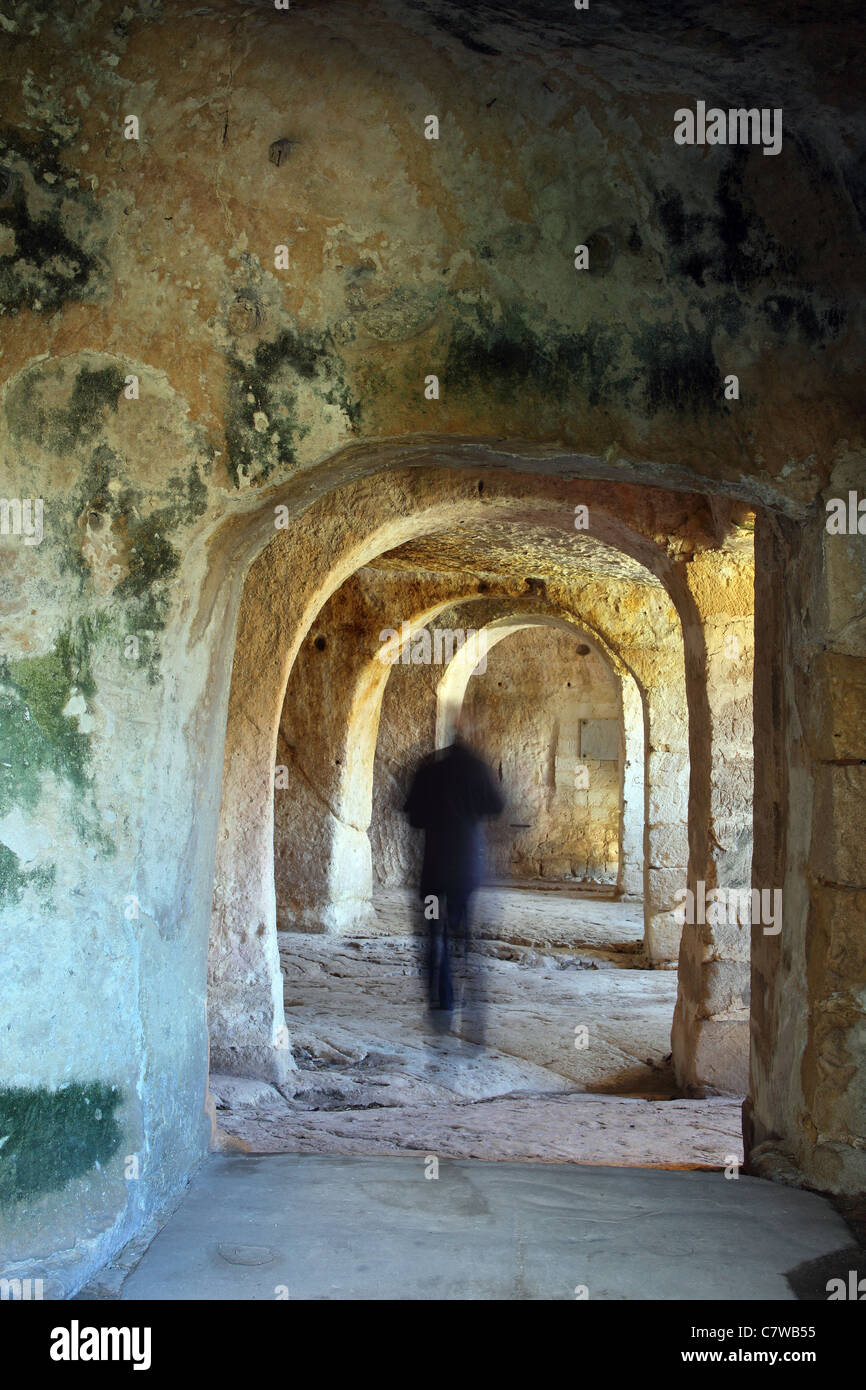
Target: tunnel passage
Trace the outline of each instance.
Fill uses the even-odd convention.
[[[677,1078],[690,1091],[745,1091],[748,951],[741,922],[684,933],[676,909],[688,883],[724,884],[724,874],[749,876],[750,768],[751,532],[738,507],[727,522],[695,497],[685,509],[676,496],[583,483],[552,491],[547,480],[488,476],[482,495],[449,470],[416,471],[392,521],[378,498],[372,535],[338,565],[321,541],[328,525],[359,507],[349,496],[322,500],[314,527],[274,539],[253,565],[244,595],[229,712],[223,816],[233,823],[232,786],[243,787],[244,816],[219,842],[211,997],[212,1053],[218,1070],[282,1076],[289,1061],[276,958],[277,899],[269,865],[276,862],[282,925],[345,934],[369,924],[372,905],[371,822],[376,743],[383,695],[395,656],[447,610],[477,608],[477,622],[455,614],[451,628],[480,628],[485,604],[549,606],[554,617],[569,614],[631,677],[642,694],[644,726],[644,940],[649,961],[679,961],[679,992],[672,1046]],[[239,941],[248,968],[240,981],[219,941],[228,920],[221,885],[227,879],[260,900],[271,924],[253,935],[238,921]],[[311,595],[301,624],[288,615],[281,576],[297,559],[296,545],[303,547]],[[287,635],[279,662],[255,654],[257,630],[271,635],[275,621]],[[588,496],[595,530],[590,537],[574,533],[574,499]],[[249,834],[257,821],[261,828],[257,883],[250,878]],[[705,818],[714,814],[727,842],[692,823],[696,804]],[[251,729],[273,729],[252,761]],[[220,862],[224,843],[234,864],[227,876]],[[666,525],[677,535],[662,549],[658,539]],[[231,1002],[239,988],[251,1002],[240,1009]],[[435,733],[435,689],[430,680],[432,729]],[[245,704],[256,710],[255,722],[241,715]],[[268,673],[285,670],[285,684]]]
[[[440,606],[455,587],[454,576],[405,568],[407,556],[392,556],[380,567],[366,566],[337,590],[312,623],[288,682],[279,731],[274,797],[274,845],[280,956],[286,987],[286,1014],[301,1074],[291,1082],[302,1101],[306,1129],[344,1100],[354,1113],[373,1096],[397,1118],[406,1092],[429,1102],[431,1125],[467,1083],[449,1052],[437,1050],[435,1103],[417,1054],[425,1051],[422,1003],[413,984],[413,935],[420,927],[417,888],[421,841],[402,813],[409,782],[420,761],[451,736],[441,725],[444,709],[457,717],[474,683],[479,704],[470,741],[491,763],[507,803],[505,815],[488,829],[488,866],[498,889],[482,892],[473,907],[472,982],[483,976],[491,1010],[485,1050],[467,1058],[475,1099],[493,1100],[502,1089],[530,1094],[557,1089],[662,1097],[673,1094],[668,1058],[676,975],[626,974],[641,961],[643,804],[636,799],[628,817],[630,865],[637,888],[633,908],[613,914],[610,900],[589,909],[573,894],[539,900],[532,883],[589,885],[587,856],[599,855],[597,890],[620,897],[624,729],[621,687],[629,691],[628,752],[643,761],[643,705],[636,683],[619,658],[603,656],[604,642],[576,621],[553,614],[549,601],[518,580],[514,597],[496,596],[503,577],[475,580],[473,597]],[[598,1033],[592,1053],[574,1051],[570,1014],[576,1007]],[[292,1142],[289,1121],[278,1115],[255,1131],[256,1143]],[[512,708],[501,696],[501,676],[510,670],[529,680]],[[455,1035],[467,1047],[480,1042],[472,1010],[460,1013]],[[335,748],[332,724],[320,714],[325,704],[341,711],[350,728]],[[535,823],[517,832],[508,824],[531,795]],[[543,875],[527,858],[526,844],[552,846]],[[432,599],[440,599],[434,619],[418,625]],[[557,1065],[541,1065],[541,1054],[555,1053]],[[642,786],[642,765],[629,784]]]
[[[836,1191],[866,1190],[863,896],[864,711],[863,534],[827,530],[826,504],[863,490],[862,345],[864,248],[855,70],[843,45],[854,7],[729,6],[694,5],[689,27],[659,3],[607,7],[541,6],[466,6],[467,26],[454,23],[454,4],[333,5],[195,7],[165,0],[119,19],[111,6],[26,5],[4,22],[2,204],[3,355],[0,421],[6,512],[44,498],[44,536],[3,535],[3,840],[5,1077],[50,1155],[67,1092],[115,1095],[120,1144],[75,1178],[68,1163],[48,1164],[61,1185],[12,1229],[13,1259],[98,1264],[186,1182],[209,1142],[204,1103],[210,1026],[214,1066],[277,1078],[302,1048],[286,1027],[276,925],[273,806],[279,716],[296,655],[335,588],[401,545],[492,515],[504,500],[497,473],[532,479],[505,509],[515,524],[589,504],[592,537],[644,565],[679,616],[682,680],[620,640],[644,618],[582,585],[577,606],[534,555],[518,562],[526,599],[582,621],[634,672],[646,718],[643,946],[659,965],[681,967],[674,1049],[683,1089],[719,1082],[718,1060],[741,1058],[746,1010],[751,1018],[746,1141],[753,1169]],[[675,105],[703,97],[785,106],[784,150],[681,146],[671,137]],[[670,907],[683,883],[739,887],[749,870],[755,891],[785,894],[781,933],[752,922],[750,969],[741,921],[678,924]],[[747,710],[729,676],[752,661],[727,640],[749,623],[745,569],[753,515],[757,593],[754,825],[738,814],[748,802]],[[358,903],[334,870],[323,945],[335,951]],[[347,860],[369,834],[359,798],[332,805]],[[126,140],[121,119],[145,93],[140,143]],[[425,111],[441,116],[441,141],[425,139]],[[210,999],[206,998],[212,897],[215,901]],[[139,1154],[141,1177],[126,1181],[125,1156]],[[274,264],[276,240],[288,242],[289,269]],[[450,508],[433,470],[451,472]],[[591,265],[574,265],[575,244],[586,243]],[[322,64],[332,73],[323,117]]]
[[[596,881],[642,897],[643,859],[643,707],[635,681],[623,667],[620,678],[577,625],[549,614],[525,612],[474,627],[487,606],[480,601],[442,613],[430,629],[464,637],[448,664],[434,668],[435,735],[430,741],[431,680],[424,681],[407,648],[392,669],[383,699],[374,771],[373,814],[370,825],[374,884],[391,888],[407,881],[417,866],[417,848],[401,814],[409,778],[422,752],[447,745],[466,701],[477,742],[496,772],[509,803],[504,818],[490,829],[490,870],[498,878]]]
[[[431,636],[483,632],[493,648],[505,633],[530,621],[563,626],[581,636],[614,667],[623,692],[630,745],[644,738],[637,726],[648,720],[656,746],[649,752],[656,792],[646,810],[651,853],[641,886],[635,875],[643,813],[634,785],[629,785],[626,855],[621,864],[628,892],[644,892],[646,948],[653,959],[675,959],[680,939],[669,899],[684,881],[687,861],[688,732],[681,635],[674,608],[644,568],[634,565],[628,578],[616,573],[603,582],[579,567],[580,603],[568,583],[554,582],[548,598],[528,592],[520,554],[512,549],[523,533],[517,529],[504,549],[501,534],[491,555],[489,536],[476,540],[489,572],[481,580],[466,572],[474,560],[463,533],[436,536],[436,564],[448,566],[438,573],[416,545],[399,547],[369,565],[331,597],[301,649],[287,692],[280,735],[287,745],[278,757],[275,854],[305,856],[294,875],[277,869],[288,919],[314,929],[349,929],[361,923],[371,895],[367,827],[376,837],[387,823],[390,855],[408,853],[405,828],[394,815],[393,799],[371,820],[370,795],[378,712],[384,684],[385,709],[396,708],[405,737],[400,754],[403,791],[410,765],[442,739],[449,683],[465,681],[476,638],[470,636],[449,665],[412,661],[422,643],[428,601],[438,599]],[[574,564],[580,548],[546,530],[533,536],[562,564]],[[344,750],[329,751],[328,732],[319,713],[327,705],[332,726],[349,730]],[[629,781],[644,777],[634,749],[629,749]],[[300,764],[297,776],[286,759],[293,748]],[[644,710],[639,682],[636,671],[646,674]],[[290,833],[288,818],[293,817],[304,833]],[[637,629],[628,616],[635,608],[642,617]],[[643,587],[633,591],[634,575],[641,575]],[[661,787],[676,765],[680,774]],[[622,646],[634,669],[616,653]],[[322,826],[321,807],[330,813]]]
[[[613,673],[585,640],[537,621],[528,627],[481,629],[482,663],[471,668],[455,718],[467,718],[480,750],[493,766],[507,795],[506,814],[490,828],[489,869],[496,878],[572,880],[617,886],[620,880],[624,820],[629,813],[622,794],[626,736],[620,687]],[[454,698],[439,688],[437,706]]]

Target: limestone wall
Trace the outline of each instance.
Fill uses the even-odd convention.
[[[616,883],[620,826],[620,782],[619,739],[613,763],[587,759],[588,788],[578,787],[578,758],[569,741],[579,737],[578,721],[589,718],[620,719],[616,687],[597,656],[576,656],[579,637],[548,628],[528,628],[493,646],[486,657],[487,672],[471,679],[463,706],[472,722],[473,739],[495,774],[508,801],[502,817],[487,829],[489,872],[498,877],[574,878],[593,873],[600,879]],[[387,887],[412,883],[417,868],[420,838],[407,830],[401,812],[414,766],[432,746],[431,713],[435,698],[429,668],[397,665],[393,667],[384,697],[374,775],[374,810],[370,828],[375,882]],[[511,822],[532,817],[530,829],[516,829]]]
[[[384,693],[375,758],[373,785],[373,809],[369,833],[375,886],[388,888],[419,883],[424,838],[408,826],[403,810],[414,770],[435,745],[436,685],[443,672],[435,667],[412,667],[397,663],[392,667]]]
[[[761,942],[752,1007],[755,1136],[786,1153],[798,1179],[847,1191],[862,1189],[862,869],[863,587],[858,534],[825,552],[818,540],[826,498],[863,483],[861,399],[863,319],[862,126],[854,78],[838,67],[835,17],[794,16],[756,42],[751,10],[700,4],[688,29],[669,6],[479,6],[463,21],[447,3],[291,6],[133,1],[124,8],[26,1],[6,8],[0,41],[0,462],[4,500],[44,502],[44,533],[36,544],[12,528],[3,533],[0,862],[4,955],[1,985],[4,1163],[21,1156],[3,1196],[4,1247],[11,1266],[74,1289],[185,1182],[207,1147],[208,1024],[223,1026],[228,1050],[268,1068],[290,1052],[274,970],[273,779],[280,712],[294,658],[322,605],[350,574],[390,548],[466,519],[490,524],[497,477],[522,478],[506,503],[509,522],[572,530],[574,507],[589,503],[594,537],[650,568],[687,626],[690,729],[685,730],[673,678],[648,745],[647,895],[656,934],[671,951],[670,892],[684,870],[682,809],[652,791],[682,784],[691,738],[692,871],[717,863],[710,833],[743,866],[747,826],[725,809],[731,785],[748,786],[745,759],[723,769],[730,687],[713,703],[719,616],[673,568],[727,546],[737,509],[762,508],[769,536],[758,633],[762,720],[756,751],[762,886],[785,874],[785,933]],[[713,87],[786,107],[782,153],[676,145],[671,126],[679,95]],[[698,1023],[744,1025],[746,956],[740,936],[716,960],[713,940],[692,942],[682,1038]],[[642,607],[615,600],[610,625],[639,628]],[[642,630],[632,664],[654,666],[653,633]],[[590,244],[590,269],[575,270],[576,244]],[[728,372],[740,375],[740,400],[724,399]],[[426,114],[438,113],[439,141],[424,138]],[[293,144],[281,164],[267,153],[283,137]],[[139,138],[124,138],[127,114],[140,118]]]
[[[474,727],[479,747],[498,777],[506,797],[506,810],[488,832],[490,869],[495,875],[504,877],[591,878],[617,883],[620,830],[620,709],[614,680],[591,650],[577,654],[578,641],[561,632],[536,628],[524,630],[495,645],[486,657],[487,671],[471,677],[463,705]],[[580,754],[581,721],[599,719],[614,721],[614,760],[604,761]]]

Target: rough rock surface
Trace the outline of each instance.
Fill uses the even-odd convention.
[[[277,1087],[226,1077],[211,1077],[221,1127],[261,1152],[390,1153],[417,1148],[443,1155],[492,1159],[547,1159],[655,1166],[718,1166],[741,1154],[739,1097],[694,1101],[673,1099],[667,1052],[677,980],[672,972],[640,968],[640,905],[579,898],[567,890],[498,888],[481,891],[476,912],[476,953],[485,981],[487,1045],[479,1045],[477,1010],[456,1011],[452,1031],[440,1031],[422,1006],[417,937],[406,933],[414,909],[409,893],[383,894],[368,934],[336,940],[305,933],[280,933],[286,1009],[300,1070],[289,1083]],[[587,1048],[575,1047],[575,1027],[587,1028]]]
[[[825,1191],[866,1189],[862,826],[866,639],[863,535],[825,530],[825,501],[863,487],[863,124],[856,56],[863,46],[862,4],[717,3],[622,0],[581,12],[563,3],[476,5],[465,19],[449,0],[251,6],[232,0],[68,4],[20,0],[0,15],[0,311],[0,456],[6,502],[44,501],[44,539],[3,534],[0,899],[3,909],[3,1108],[20,1159],[3,1246],[35,1276],[60,1272],[71,1289],[137,1231],[201,1161],[211,1129],[203,1108],[210,1018],[258,1076],[272,1078],[288,1056],[273,907],[272,755],[285,683],[297,650],[331,592],[374,557],[462,522],[572,529],[574,504],[591,506],[593,539],[653,571],[683,636],[682,671],[647,698],[648,927],[665,955],[675,951],[667,908],[689,854],[691,880],[741,880],[754,824],[755,883],[785,890],[784,933],[768,936],[694,931],[681,960],[681,1007],[673,1044],[683,1078],[697,1083],[751,1053],[749,1147]],[[784,108],[785,149],[680,147],[673,138],[673,110],[687,97],[727,100]],[[754,819],[743,702],[730,673],[752,614],[751,578],[730,543],[753,524],[758,565]],[[215,889],[217,908],[211,998],[203,976]],[[635,628],[635,611],[622,606],[604,628]],[[687,743],[677,739],[678,696],[688,704]],[[439,141],[424,138],[426,112],[442,121]],[[740,400],[722,395],[727,373],[740,376]],[[140,139],[125,139],[126,112],[141,118]],[[274,139],[292,144],[279,166],[267,154]],[[587,272],[573,264],[577,242],[592,250]],[[672,796],[689,793],[688,828]],[[521,575],[545,579],[534,556]]]

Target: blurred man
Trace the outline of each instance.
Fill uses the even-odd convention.
[[[460,721],[454,743],[424,760],[414,777],[404,809],[412,827],[426,832],[420,891],[430,923],[428,966],[429,1007],[450,1013],[454,1007],[453,964],[455,949],[462,954],[464,978],[468,962],[469,909],[472,896],[482,881],[485,865],[484,839],[481,821],[499,816],[505,803],[484,760],[469,747],[466,718]]]

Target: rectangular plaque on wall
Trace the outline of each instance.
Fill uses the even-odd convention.
[[[617,761],[619,757],[619,721],[615,719],[587,719],[580,722],[581,757],[601,761]]]

